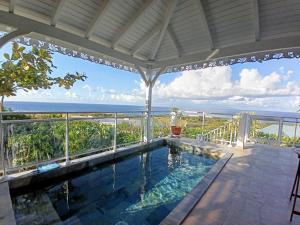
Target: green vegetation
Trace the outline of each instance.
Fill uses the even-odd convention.
[[[228,121],[227,119],[215,118],[208,117],[204,119],[204,124],[203,124],[202,117],[183,117],[182,120],[185,121],[185,126],[183,127],[182,134],[184,137],[193,138],[197,138],[195,137],[199,134],[206,133],[223,125]]]
[[[0,97],[1,95],[0,110],[2,111],[4,110],[3,105],[4,97],[15,96],[17,91],[21,90],[25,91],[43,89],[50,89],[54,85],[68,89],[72,87],[75,82],[79,80],[84,81],[86,78],[86,76],[77,72],[74,74],[67,73],[64,77],[51,77],[54,68],[57,68],[53,65],[52,58],[52,53],[44,49],[39,49],[34,47],[29,51],[25,51],[25,47],[21,46],[20,47],[17,43],[13,43],[12,48],[12,54],[4,53],[4,57],[5,61],[1,63],[0,74]]]
[[[64,157],[66,144],[65,139],[66,125],[64,121],[57,121],[53,122],[41,122],[27,123],[15,125],[8,125],[5,134],[6,159],[14,159],[12,160],[8,160],[9,166],[16,166],[35,162],[39,162]],[[69,121],[69,155],[73,156],[87,152],[94,149],[98,150],[111,148],[113,144],[114,128],[112,125],[94,121]],[[117,144],[123,144],[137,142],[141,140],[141,133],[140,126],[125,122],[118,123]]]
[[[44,122],[24,123],[13,125],[6,125],[5,134],[5,140],[6,158],[9,159],[7,163],[11,166],[16,166],[50,160],[64,157],[66,144],[65,141],[66,124],[62,114],[51,115],[51,118],[62,119],[61,121]],[[114,126],[110,124],[106,124],[95,120],[71,120],[69,123],[69,155],[72,157],[81,154],[87,153],[92,150],[107,150],[113,146],[114,130]],[[136,119],[131,121],[119,121],[117,125],[117,145],[124,145],[140,141],[142,136],[140,120]],[[183,136],[193,138],[198,134],[220,126],[226,122],[226,120],[220,119],[207,118],[205,125],[202,130],[202,120],[197,117],[185,117],[181,119],[181,124],[184,124],[183,131]],[[153,137],[159,137],[168,136],[170,133],[170,118],[165,116],[157,116],[153,118]],[[28,119],[49,119],[49,115],[44,115],[33,115],[30,117],[18,118],[19,120]]]
[[[5,155],[8,163],[11,167],[55,159],[64,157],[66,145],[65,140],[66,125],[63,114],[50,115],[53,119],[62,119],[58,121],[46,122],[23,123],[5,126]],[[114,136],[114,125],[102,121],[88,120],[69,120],[69,154],[71,158],[94,150],[101,151],[105,151],[112,148]],[[202,123],[202,117],[190,117],[184,116],[179,120],[182,127],[182,137],[195,138],[197,134],[206,133],[228,123],[227,119],[206,117],[203,125]],[[143,134],[141,128],[140,118],[129,120],[118,120],[117,129],[117,145],[126,145],[132,143],[139,142]],[[170,116],[155,116],[152,121],[153,129],[153,137],[164,137],[170,134]],[[271,124],[255,120],[251,127],[250,136],[266,140],[265,144],[269,144],[268,140],[276,140],[277,135],[268,134],[258,131],[262,128]],[[282,143],[287,146],[291,146],[295,142],[300,145],[300,138],[295,139],[283,136]],[[17,118],[12,117],[7,119],[18,119],[18,120],[50,118],[49,115],[35,115]],[[230,132],[228,130],[222,133],[221,139],[230,140]],[[231,123],[231,130],[233,130],[233,126],[238,127],[238,119]],[[114,115],[109,115],[112,119]],[[101,114],[96,116],[105,116]]]

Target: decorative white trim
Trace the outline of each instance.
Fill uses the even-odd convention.
[[[203,69],[209,67],[221,66],[225,66],[249,62],[261,62],[275,59],[288,58],[300,58],[300,48],[294,48],[292,49],[276,50],[272,51],[262,52],[239,56],[234,56],[215,59],[211,59],[200,62],[183,65],[173,66],[169,67],[160,73],[164,73],[179,72],[188,70],[192,70]],[[128,64],[120,60],[120,61],[110,57],[106,56],[98,57],[100,56],[95,56],[79,51],[74,50],[43,41],[38,40],[27,37],[19,37],[14,39],[15,41],[28,46],[35,46],[39,48],[43,48],[48,50],[52,52],[58,52],[62,54],[90,61],[96,63],[101,64],[128,71],[136,73],[140,73],[138,69],[134,65]]]
[[[270,51],[248,54],[248,55],[233,56],[216,59],[207,60],[200,62],[183,65],[173,66],[169,67],[164,71],[167,73],[175,72],[179,72],[189,70],[193,70],[202,69],[210,67],[221,66],[227,66],[231,65],[244,63],[249,62],[257,62],[261,63],[261,62],[275,59],[290,58],[300,58],[300,48],[295,48],[291,49],[287,49]]]
[[[14,40],[14,41],[29,46],[34,46],[38,48],[41,48],[46,49],[52,52],[56,52],[73,57],[78,58],[79,58],[90,61],[96,63],[101,64],[128,71],[136,73],[139,73],[137,69],[132,65],[109,57],[107,56],[94,56],[90,54],[85,53],[81,51],[78,51],[64,47],[56,45],[57,44],[50,43],[43,41],[34,39],[27,37],[19,37]]]

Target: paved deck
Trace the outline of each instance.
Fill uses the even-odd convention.
[[[293,223],[289,223],[289,221],[292,204],[289,200],[289,196],[296,171],[298,161],[295,153],[290,149],[283,149],[257,145],[257,146],[242,150],[232,149],[228,148],[228,151],[235,153],[223,170],[200,201],[184,221],[184,225],[247,225],[277,225],[300,224],[300,216],[294,215]],[[300,198],[297,204],[300,211]]]

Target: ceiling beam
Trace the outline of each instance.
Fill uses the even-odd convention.
[[[136,68],[139,72],[141,76],[142,79],[146,85],[147,87],[149,83],[149,82],[144,71],[143,71],[141,67],[137,66],[136,67]]]
[[[159,24],[157,25],[145,35],[135,44],[133,48],[130,52],[131,55],[133,56],[143,48],[146,43],[148,43],[148,41],[150,41],[153,37],[157,35],[161,29],[161,24]]]
[[[91,23],[89,25],[86,31],[85,37],[88,38],[93,34],[97,26],[100,22],[111,4],[112,4],[113,0],[104,0],[102,5],[100,9],[98,11]]]
[[[258,41],[259,42],[255,42],[226,47],[212,52],[211,50],[209,51],[202,52],[185,55],[180,58],[176,58],[158,61],[154,62],[152,69],[156,69],[165,66],[169,67],[179,65],[184,65],[201,62],[205,62],[209,55],[214,54],[208,61],[220,59],[230,57],[242,57],[248,55],[265,55],[265,52],[275,51],[280,53],[281,50],[287,49],[300,48],[300,35],[296,35],[294,36],[277,38]]]
[[[183,51],[181,46],[177,39],[173,29],[172,28],[170,24],[167,29],[167,33],[170,38],[171,41],[173,45],[177,52],[178,57],[180,57],[182,55]]]
[[[14,13],[15,5],[16,4],[16,0],[10,0],[9,3],[9,13]]]
[[[157,72],[152,80],[152,84],[155,85],[155,83],[159,76],[165,72],[166,68],[167,67],[162,67],[164,68],[160,68],[158,72],[157,70]]]
[[[208,60],[212,58],[219,53],[220,49],[214,49],[216,50],[212,50],[210,54],[206,57],[206,60]]]
[[[142,6],[131,18],[128,23],[124,26],[123,27],[117,35],[116,34],[112,42],[112,47],[115,48],[116,46],[128,32],[139,19],[142,18],[147,10],[155,0],[146,0],[146,1]]]
[[[254,29],[254,33],[255,41],[259,41],[260,39],[260,26],[259,13],[259,9],[258,0],[252,0],[253,2],[253,19]]]
[[[62,9],[67,0],[60,0],[57,5],[55,10],[52,16],[50,24],[53,26],[57,26],[56,25],[58,19],[61,14]]]
[[[148,64],[141,60],[134,58],[129,55],[115,50],[110,48],[103,45],[87,39],[74,34],[41,22],[21,16],[2,11],[0,11],[0,23],[10,26],[15,27],[18,29],[23,29],[53,38],[55,40],[60,40],[61,43],[66,42],[74,46],[81,47],[99,54],[120,60],[126,62],[130,64],[137,65],[141,66],[148,69]]]
[[[153,60],[155,59],[158,52],[158,50],[164,37],[168,26],[174,10],[176,6],[177,0],[169,0],[168,3],[166,11],[164,18],[164,20],[162,23],[162,27],[159,34],[157,42],[156,42],[151,55],[150,59]]]
[[[20,36],[25,35],[29,33],[29,31],[21,30],[22,29],[18,29],[16,30],[11,32],[7,34],[0,38],[0,48],[1,48],[7,43],[15,38],[19,37]]]
[[[202,0],[194,0],[194,2],[199,11],[200,21],[204,30],[208,37],[208,41],[209,43],[210,49],[214,49],[214,45],[210,29],[209,28],[207,18],[202,2]]]

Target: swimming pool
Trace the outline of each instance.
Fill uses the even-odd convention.
[[[78,176],[30,193],[23,194],[18,196],[12,196],[12,200],[16,219],[18,225],[45,224],[91,225],[96,224],[115,225],[150,225],[159,224],[175,207],[184,197],[188,193],[195,187],[216,162],[216,160],[190,152],[184,151],[178,148],[171,148],[164,146],[151,151],[136,154],[117,161],[112,164],[95,167],[85,173]]]

